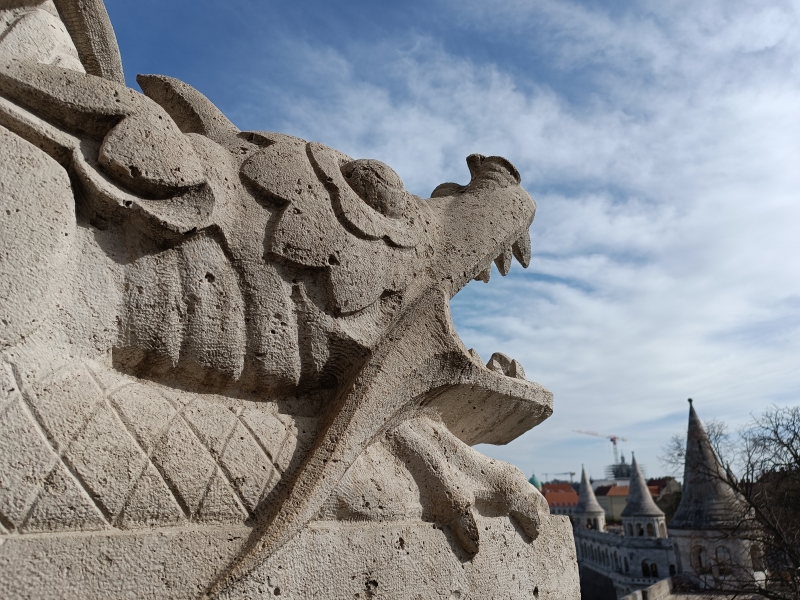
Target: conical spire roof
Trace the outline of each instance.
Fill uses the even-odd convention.
[[[676,512],[669,525],[670,529],[717,529],[731,522],[737,504],[735,495],[726,482],[726,474],[719,464],[706,432],[689,398],[690,404],[682,497]]]
[[[605,512],[598,502],[587,476],[584,468],[582,467],[581,481],[579,488],[579,501],[573,510],[573,514],[590,515],[604,515]]]
[[[626,505],[621,514],[622,517],[663,517],[664,513],[658,507],[653,500],[637,462],[635,456],[632,455],[631,472],[631,476],[629,486],[629,492]]]

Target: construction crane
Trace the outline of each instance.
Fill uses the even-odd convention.
[[[628,440],[623,437],[615,435],[604,435],[593,431],[579,430],[573,430],[574,432],[587,435],[604,438],[610,440],[613,446],[614,459],[614,463],[619,465],[619,455],[617,443],[620,442],[625,442]]]
[[[574,472],[559,472],[555,473],[543,472],[543,476],[544,475],[546,480],[550,479],[549,478],[549,475],[556,475],[554,476],[563,475],[569,475],[570,479],[570,483],[573,483],[573,477],[577,474]]]

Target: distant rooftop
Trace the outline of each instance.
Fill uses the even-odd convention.
[[[576,493],[572,485],[568,483],[544,483],[542,486],[542,491],[545,492],[549,491],[552,492],[569,492]]]
[[[557,491],[548,491],[546,490],[543,492],[545,499],[550,507],[572,507],[577,505],[579,500],[578,495],[573,488],[568,491],[559,490]]]
[[[595,496],[600,497],[604,496],[623,497],[628,496],[629,492],[629,486],[615,485],[607,485],[598,487],[595,491]],[[659,486],[655,485],[648,485],[647,487],[650,492],[651,496],[656,496],[659,494],[660,490]]]

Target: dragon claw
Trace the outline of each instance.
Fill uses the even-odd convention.
[[[549,512],[546,503],[540,493],[527,482],[523,474],[511,465],[491,459],[473,450],[453,435],[443,424],[426,417],[417,417],[403,422],[388,435],[389,447],[396,456],[406,464],[428,501],[427,509],[429,516],[450,528],[466,552],[476,555],[480,546],[480,535],[474,512],[475,506],[478,502],[498,513],[509,516],[532,542],[538,537],[542,513]]]
[[[480,542],[478,528],[471,507],[461,514],[456,516],[448,525],[452,529],[465,551],[471,554],[477,554]]]

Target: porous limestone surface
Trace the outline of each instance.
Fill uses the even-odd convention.
[[[527,543],[507,518],[478,515],[478,522],[492,545],[470,560],[447,529],[416,521],[400,521],[389,524],[315,522],[248,577],[224,594],[223,598],[321,598],[330,599],[381,598],[567,599],[580,597],[575,582],[568,577],[574,558],[569,525],[563,516],[548,520],[542,535],[547,541]],[[234,557],[250,530],[245,527],[210,527],[194,529],[161,529],[157,535],[141,532],[68,534],[7,539],[0,549],[0,593],[4,597],[25,599],[54,598],[198,598],[217,567]]]
[[[378,160],[352,158],[322,144],[272,132],[239,130],[195,88],[167,76],[138,76],[144,95],[126,87],[116,42],[102,0],[0,1],[0,598],[253,598],[279,595],[300,598],[578,598],[576,555],[567,520],[550,516],[544,499],[517,468],[474,451],[477,443],[506,444],[552,414],[552,393],[527,379],[521,363],[497,352],[486,362],[462,344],[451,322],[449,300],[472,279],[488,281],[492,262],[505,276],[514,257],[525,267],[532,257],[528,230],[536,211],[515,167],[503,157],[468,156],[469,184],[440,184],[426,200],[408,192],[396,172]]]

